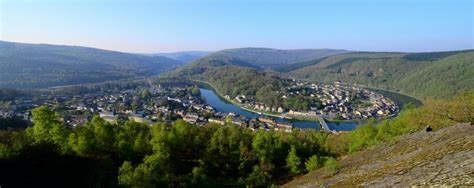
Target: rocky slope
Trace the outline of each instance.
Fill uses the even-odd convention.
[[[376,148],[362,151],[343,157],[339,159],[342,168],[337,174],[333,176],[327,173],[323,168],[303,176],[296,178],[282,187],[349,187],[358,186],[381,187],[394,186],[398,187],[417,186],[437,186],[441,185],[452,186],[474,186],[474,126],[469,123],[465,123],[452,126],[433,132],[420,131],[413,134],[402,137],[394,143],[381,145]]]

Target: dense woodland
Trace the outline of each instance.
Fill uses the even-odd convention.
[[[308,62],[281,67],[278,70],[285,72],[290,72],[286,75],[313,81],[328,82],[341,81],[347,83],[361,84],[367,86],[397,91],[423,99],[428,98],[442,98],[451,97],[463,92],[474,89],[474,53],[472,50],[465,51],[418,53],[407,54],[401,53],[351,53],[333,56]]]
[[[0,163],[2,167],[0,178],[3,186],[36,186],[40,185],[73,187],[110,186],[138,187],[175,186],[189,187],[202,186],[264,186],[286,182],[293,176],[320,168],[324,168],[333,174],[338,173],[340,166],[337,161],[337,157],[371,147],[383,142],[391,142],[396,140],[398,136],[411,133],[430,126],[434,131],[459,122],[474,122],[474,92],[469,92],[449,101],[431,100],[424,106],[417,108],[407,106],[397,119],[373,122],[360,126],[354,131],[344,134],[329,134],[316,131],[295,131],[291,133],[267,132],[263,131],[253,132],[233,126],[223,126],[211,124],[200,127],[188,124],[179,120],[170,125],[159,123],[150,126],[130,121],[122,124],[112,125],[97,117],[93,118],[86,126],[74,128],[65,127],[58,114],[46,107],[40,107],[33,110],[34,125],[26,129],[4,129],[0,131]]]
[[[193,79],[208,82],[222,95],[227,95],[234,97],[241,94],[256,96],[257,101],[274,106],[280,106],[290,109],[306,110],[310,105],[318,104],[318,102],[303,98],[281,100],[282,93],[288,82],[287,78],[292,77],[306,80],[312,82],[325,82],[330,83],[338,81],[394,91],[410,95],[422,100],[430,98],[448,98],[467,91],[474,89],[474,54],[473,50],[446,52],[418,53],[392,53],[356,52],[340,54],[321,58],[314,60],[271,67],[279,73],[266,69],[262,69],[262,65],[254,62],[241,60],[245,59],[252,59],[253,55],[258,54],[275,53],[265,51],[265,49],[249,49],[226,50],[210,55],[178,69],[167,75]],[[407,99],[418,105],[419,101]],[[238,54],[244,54],[240,58]]]
[[[270,92],[278,74],[282,78],[292,77],[315,82],[330,82],[339,81],[395,91],[414,96],[423,100],[427,98],[443,98],[453,96],[474,88],[474,61],[474,54],[472,50],[446,52],[409,53],[365,52],[349,52],[342,50],[321,49],[317,50],[281,50],[261,48],[241,48],[218,51],[196,60],[171,74],[175,76],[192,78],[207,81],[219,88],[220,92],[227,95],[245,94],[251,93],[256,96],[257,90],[261,90],[260,94],[268,93],[270,99],[258,97],[263,102],[275,105],[280,102],[274,100],[277,94]],[[36,44],[29,44],[6,42],[0,41],[0,88],[43,88],[47,87],[101,82],[122,79],[128,79],[154,75],[183,66],[184,62],[160,56],[131,54],[83,47]],[[255,81],[245,85],[250,78],[244,76],[254,76]],[[240,81],[236,76],[242,76]],[[279,87],[282,83],[273,87]]]
[[[272,68],[279,67],[285,65],[290,65],[301,62],[322,58],[333,55],[346,53],[349,52],[345,50],[325,49],[310,49],[290,50],[286,50],[266,48],[239,48],[235,49],[230,49],[219,51],[214,54],[216,54],[239,59],[243,61],[248,62],[260,68]]]
[[[29,44],[6,42],[0,41],[0,87],[19,88],[41,88],[66,85],[101,82],[120,79],[132,78],[155,75],[164,71],[173,69],[183,64],[182,62],[168,58],[159,56],[149,56],[110,51],[83,47],[51,45],[41,44]]]
[[[281,101],[282,91],[290,81],[281,76],[291,76],[315,81],[328,82],[341,81],[398,91],[426,99],[423,106],[417,108],[407,105],[397,118],[379,122],[371,121],[351,132],[342,134],[329,134],[316,131],[295,131],[291,133],[268,132],[262,131],[253,132],[230,125],[223,126],[211,124],[200,127],[188,124],[180,120],[170,124],[159,122],[151,126],[130,121],[112,125],[96,116],[83,127],[66,127],[57,113],[45,106],[32,110],[34,124],[30,125],[13,119],[1,121],[0,140],[0,186],[10,186],[111,187],[150,187],[167,186],[171,187],[228,186],[243,187],[247,185],[259,187],[284,183],[293,177],[322,167],[332,173],[338,173],[340,167],[337,161],[338,157],[372,147],[380,143],[396,141],[398,136],[415,132],[429,126],[435,130],[461,122],[473,122],[474,106],[474,72],[473,51],[410,54],[398,53],[352,53],[336,55],[285,67],[280,65],[301,59],[290,57],[279,64],[271,64],[272,58],[252,60],[258,54],[263,57],[264,49],[253,49],[256,53],[242,50],[211,54],[167,75],[201,81],[211,84],[220,94],[234,97],[241,94],[254,95],[259,102],[287,108],[304,109],[319,102],[304,98],[289,98]],[[134,55],[87,48],[44,45],[31,45],[0,42],[0,81],[0,86],[17,87],[45,87],[68,84],[96,82],[156,74],[173,67],[175,62],[157,57]],[[104,91],[116,91],[148,84],[147,79],[138,81],[112,82],[102,85],[78,86],[48,91],[57,94],[79,94]],[[17,90],[0,90],[0,100],[8,100],[33,93]],[[435,100],[430,98],[449,98],[456,95],[460,96],[450,100]],[[263,69],[273,67],[286,75]],[[286,52],[270,51],[281,55]],[[237,54],[245,54],[239,58]]]
[[[255,66],[255,65],[247,63],[238,59],[220,55],[212,55],[205,58],[201,59],[167,74],[166,76],[185,78],[192,80],[205,82],[213,87],[219,94],[223,96],[227,95],[232,98],[238,95],[255,96],[257,101],[269,105],[289,109],[308,110],[311,105],[316,106],[320,106],[320,102],[316,99],[308,97],[290,97],[282,100],[282,96],[286,94],[286,87],[290,86],[291,80],[283,77],[274,72],[266,71]]]

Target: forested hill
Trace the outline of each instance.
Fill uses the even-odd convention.
[[[203,51],[181,51],[183,52],[164,53],[160,53],[150,54],[153,56],[162,56],[166,57],[180,61],[184,63],[189,63],[195,60],[199,59],[208,55],[213,52]]]
[[[422,99],[429,97],[440,98],[451,97],[463,92],[474,89],[474,50],[466,50],[464,51],[420,53],[386,53],[368,52],[350,53],[332,56],[302,63],[294,64],[284,67],[280,67],[279,71],[286,72],[287,76],[315,81],[330,82],[339,81],[347,83],[352,83],[396,91],[403,93],[412,95]]]
[[[219,54],[213,54],[194,61],[191,63],[184,66],[180,68],[175,71],[171,72],[171,75],[176,76],[185,77],[202,75],[204,73],[208,71],[226,66],[246,67],[248,68],[259,69],[259,67],[252,64],[244,61],[237,58],[227,56]]]
[[[325,57],[337,54],[347,53],[348,51],[344,50],[324,49],[312,49],[290,50],[285,50],[265,48],[239,48],[235,49],[229,49],[216,52],[215,54],[223,55],[229,57],[237,58],[241,60],[262,68],[274,68],[279,66],[307,61]]]
[[[256,96],[258,101],[268,104],[277,104],[281,101],[277,92],[280,88],[284,87],[287,80],[279,77],[274,73],[266,71],[248,62],[243,61],[239,59],[218,54],[213,54],[195,61],[166,74],[167,76],[174,77],[183,77],[195,80],[203,81],[212,84],[213,88],[218,90],[220,94],[227,95],[234,97],[240,94]]]
[[[55,86],[86,83],[91,83],[142,76],[153,75],[169,70],[182,65],[182,62],[168,58],[159,56],[148,56],[118,52],[91,48],[83,47],[40,44],[29,44],[0,41],[0,87],[21,88],[41,88]]]
[[[194,61],[166,75],[176,77],[184,77],[196,80],[204,81],[209,83],[222,94],[234,97],[240,94],[256,96],[257,101],[272,105],[279,105],[280,103],[278,91],[287,84],[287,80],[268,70],[280,66],[299,62],[312,59],[325,57],[336,54],[348,52],[344,50],[321,49],[319,50],[281,50],[265,48],[240,48],[238,49],[229,49],[216,52]]]

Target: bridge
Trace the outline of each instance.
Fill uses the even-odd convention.
[[[335,133],[334,131],[330,130],[326,122],[322,117],[318,115],[319,116],[317,116],[320,123],[320,126],[323,131],[330,133]]]

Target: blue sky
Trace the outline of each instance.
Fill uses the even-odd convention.
[[[265,47],[285,49],[324,48],[333,48],[366,51],[437,51],[467,49],[474,49],[474,1],[470,0],[331,0],[324,1],[320,0],[307,1],[295,0],[176,0],[151,1],[139,0],[121,1],[99,0],[95,1],[81,0],[0,0],[0,40],[34,43],[44,43],[86,46],[131,52],[165,52],[189,50],[208,50],[212,51],[229,48],[248,47]]]

